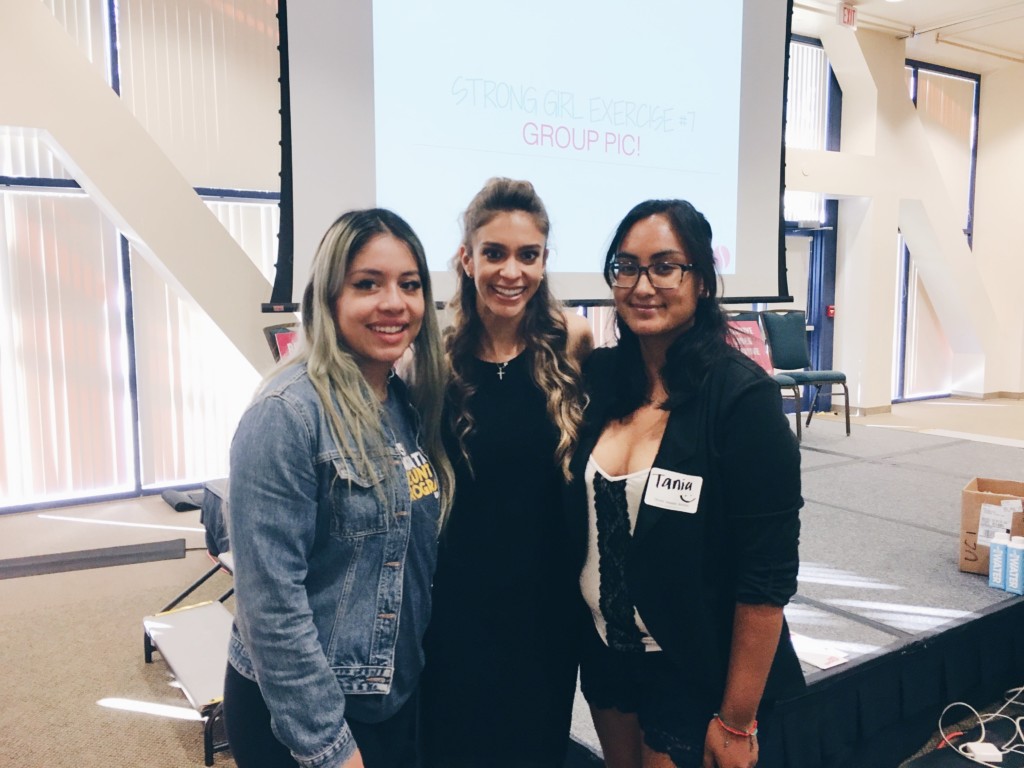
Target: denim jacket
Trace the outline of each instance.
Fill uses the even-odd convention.
[[[405,562],[410,535],[410,493],[396,452],[374,461],[373,477],[359,472],[340,453],[304,364],[285,369],[265,387],[242,417],[231,446],[229,534],[235,558],[236,616],[229,648],[229,661],[240,674],[258,683],[272,716],[272,730],[303,767],[340,766],[354,754],[356,746],[345,718],[346,694],[390,693],[395,665],[418,664],[419,659],[395,659]],[[382,504],[375,486],[391,470],[395,481],[383,483],[388,503]],[[404,386],[397,389],[406,403]]]

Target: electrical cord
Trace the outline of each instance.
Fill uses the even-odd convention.
[[[947,734],[943,728],[943,719],[948,711],[955,707],[963,707],[969,710],[979,722],[980,733],[975,742],[984,742],[986,738],[986,724],[995,720],[1009,720],[1013,725],[1013,734],[1002,746],[996,746],[1000,753],[1004,755],[1009,753],[1024,754],[1024,716],[1013,717],[1003,713],[1007,708],[1013,706],[1024,707],[1024,686],[1020,687],[1011,688],[1004,692],[1004,704],[995,712],[982,715],[972,706],[964,702],[953,702],[945,707],[938,719],[938,730],[941,737],[940,743],[944,742],[952,747],[958,755],[975,764],[992,767],[1000,764],[982,760],[966,752],[966,745],[953,745],[950,739],[954,734]]]

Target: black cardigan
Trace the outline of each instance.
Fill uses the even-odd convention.
[[[626,561],[627,591],[652,637],[693,684],[695,692],[712,711],[718,707],[724,691],[736,603],[784,605],[796,591],[800,506],[800,457],[798,444],[784,415],[778,386],[753,362],[731,348],[711,368],[698,391],[684,398],[671,412],[653,467],[703,478],[695,513],[658,508],[642,502]],[[625,363],[618,348],[596,350],[586,363],[584,379],[589,401],[577,450],[572,463],[573,481],[566,490],[566,521],[573,566],[577,579],[587,554],[587,514],[584,469],[605,422],[614,396],[616,371]],[[802,690],[803,676],[785,624],[766,687],[764,700],[786,697]]]

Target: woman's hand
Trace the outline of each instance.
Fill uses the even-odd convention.
[[[752,738],[742,734],[756,727],[756,714],[775,653],[783,622],[783,607],[771,605],[736,604],[733,634],[725,694],[720,705],[719,714],[711,719],[706,734],[703,768],[752,768],[758,760],[758,745],[756,735]]]
[[[756,735],[749,737],[739,736],[729,733],[713,718],[709,723],[706,735],[702,768],[754,768],[758,759],[759,749]]]

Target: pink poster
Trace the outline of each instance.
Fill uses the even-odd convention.
[[[728,322],[732,332],[726,335],[731,344],[738,349],[745,355],[755,361],[769,374],[774,373],[767,347],[757,320],[736,320]]]

